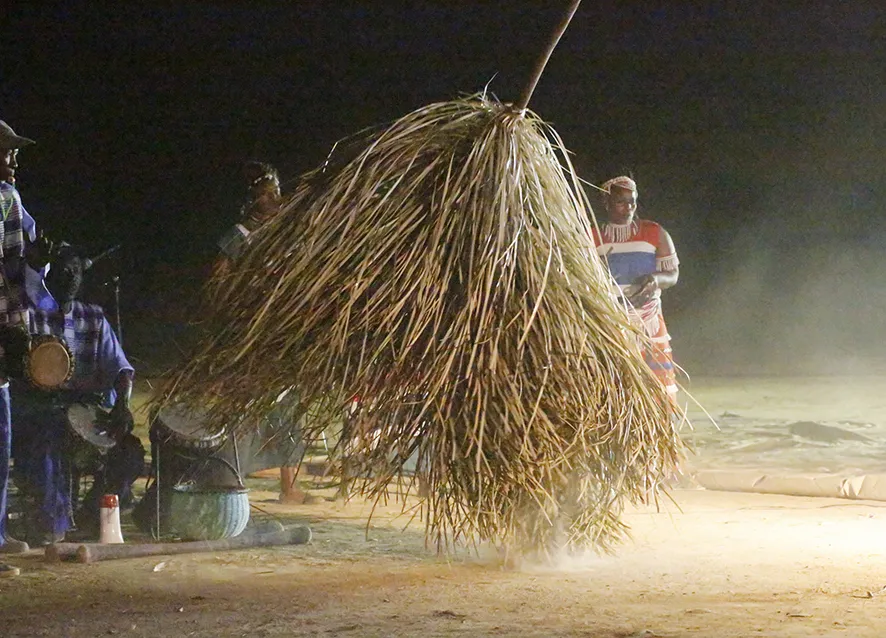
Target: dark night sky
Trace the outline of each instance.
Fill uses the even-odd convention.
[[[677,358],[703,372],[744,370],[767,352],[775,368],[824,373],[838,361],[853,366],[878,343],[886,309],[884,204],[886,200],[886,99],[882,79],[886,64],[886,12],[875,2],[660,2],[584,2],[549,65],[530,106],[554,125],[571,149],[583,178],[596,182],[630,169],[640,183],[642,213],[663,223],[673,235],[682,259],[681,282],[666,299]],[[15,3],[0,10],[0,117],[39,144],[20,154],[19,185],[27,208],[51,233],[97,248],[123,241],[126,250],[103,271],[137,269],[124,275],[124,319],[140,337],[129,348],[147,348],[151,313],[200,278],[213,254],[214,239],[235,219],[242,193],[239,166],[247,158],[269,159],[288,178],[319,164],[334,141],[369,125],[386,122],[425,104],[490,87],[502,100],[515,100],[565,2],[343,2]]]

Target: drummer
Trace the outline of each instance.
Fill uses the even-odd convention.
[[[139,440],[131,434],[133,423],[130,402],[134,372],[101,307],[76,300],[88,262],[71,247],[64,244],[56,251],[45,279],[46,287],[55,302],[55,308],[47,311],[31,306],[30,329],[31,335],[51,335],[65,340],[74,361],[73,376],[56,391],[46,391],[22,384],[16,384],[13,420],[16,439],[14,469],[17,483],[31,506],[25,513],[28,538],[34,545],[61,541],[72,524],[72,497],[70,483],[73,460],[67,454],[65,443],[69,434],[65,410],[75,402],[97,403],[104,401],[111,406],[109,432],[117,441],[96,474],[92,492],[85,500],[86,524],[97,523],[99,498],[105,493],[117,493],[124,507],[131,499],[131,487],[142,470],[145,451]]]

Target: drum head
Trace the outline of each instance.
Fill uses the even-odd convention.
[[[72,432],[86,442],[100,449],[108,449],[114,446],[116,441],[107,434],[109,414],[98,406],[78,403],[68,407],[67,412],[68,423]]]
[[[206,428],[207,419],[205,410],[180,404],[166,405],[157,412],[154,422],[158,430],[162,440],[183,446],[198,449],[214,448],[222,444],[226,435],[225,430],[220,431],[211,431]]]
[[[70,379],[73,373],[74,361],[69,349],[63,340],[50,335],[41,335],[34,338],[28,355],[26,371],[30,381],[39,388],[46,390],[57,389]]]

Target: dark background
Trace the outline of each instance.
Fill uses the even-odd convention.
[[[335,141],[364,127],[389,121],[423,105],[489,87],[503,101],[515,100],[567,1],[512,2],[351,2],[5,3],[0,11],[0,118],[39,143],[20,153],[19,188],[28,209],[46,231],[97,250],[121,242],[124,250],[95,268],[90,295],[109,305],[109,277],[122,275],[122,309],[126,346],[137,367],[150,370],[168,363],[184,340],[187,308],[215,253],[215,240],[236,218],[243,193],[240,165],[247,158],[275,162],[285,180],[319,164]],[[663,2],[583,3],[553,57],[530,105],[561,133],[583,177],[595,183],[630,170],[639,182],[641,214],[662,222],[674,237],[682,261],[681,280],[664,301],[678,359],[692,373],[827,373],[886,369],[886,222],[882,213],[886,196],[886,96],[884,92],[886,13],[873,2]]]

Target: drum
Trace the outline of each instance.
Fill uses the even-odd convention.
[[[172,404],[155,411],[152,424],[158,442],[182,449],[190,450],[209,451],[215,450],[224,443],[226,436],[226,431],[211,431],[206,428],[207,419],[205,410],[179,404]]]
[[[75,403],[68,407],[66,413],[70,432],[75,438],[75,443],[86,443],[101,452],[106,451],[116,445],[116,440],[108,434],[108,422],[110,417],[107,411],[98,406],[81,403]]]
[[[27,356],[26,367],[26,374],[31,383],[38,388],[44,390],[54,390],[59,388],[72,377],[74,370],[74,359],[65,341],[52,335],[37,335],[32,337],[30,349]]]

